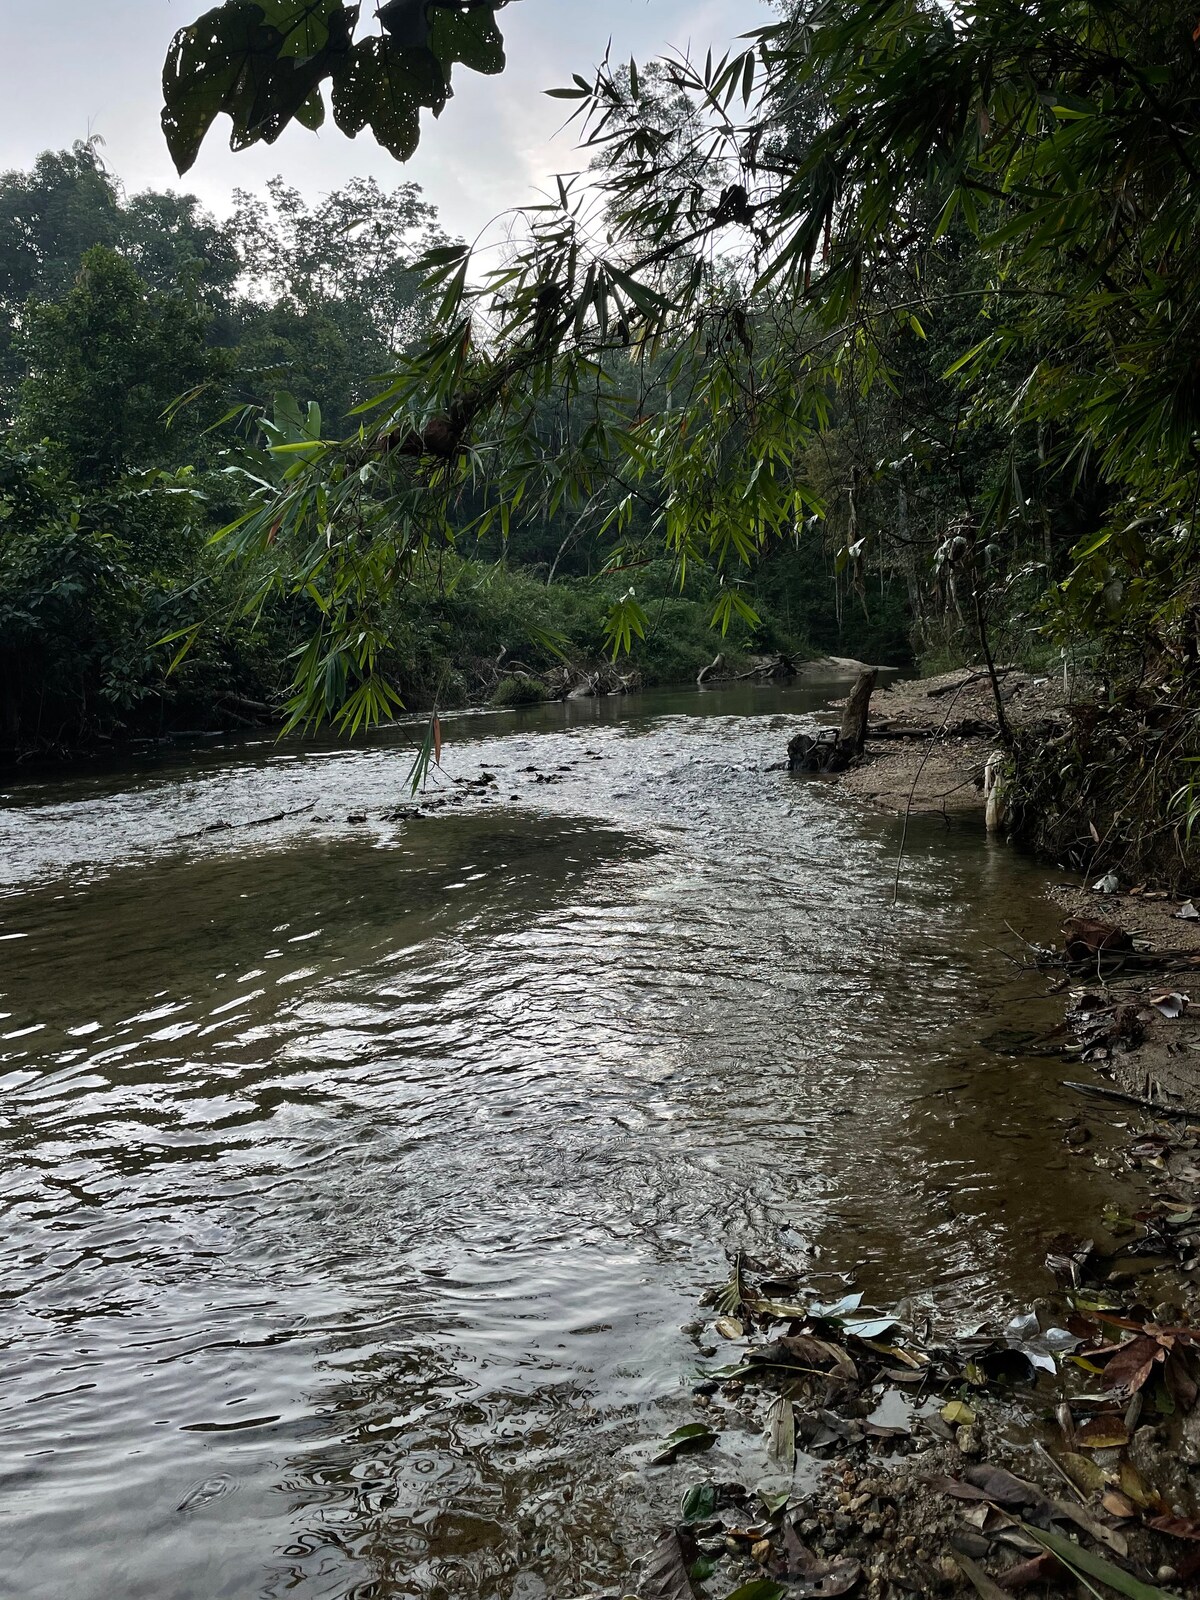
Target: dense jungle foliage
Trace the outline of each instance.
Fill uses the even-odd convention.
[[[354,410],[379,388],[375,377],[431,335],[431,306],[413,260],[448,243],[415,184],[388,192],[361,180],[312,204],[277,181],[266,196],[238,195],[226,221],[206,215],[193,197],[172,193],[125,194],[96,143],[43,155],[32,170],[0,176],[0,753],[8,757],[72,751],[106,741],[282,720],[295,660],[324,615],[320,583],[279,589],[294,567],[287,543],[233,569],[212,536],[277,486],[297,439],[343,439],[361,426]],[[571,507],[513,520],[507,542],[498,534],[445,549],[386,605],[383,665],[390,691],[416,706],[484,697],[499,685],[501,652],[537,668],[600,657],[605,613],[625,587],[599,575],[607,553]],[[902,598],[892,594],[852,608],[823,548],[807,547],[771,564],[762,579],[763,621],[752,633],[761,649],[856,648],[892,656],[907,650]],[[639,574],[655,618],[636,665],[650,682],[691,677],[717,650],[707,624],[712,598],[702,578],[680,595],[665,560]],[[474,508],[464,500],[456,519],[466,529]],[[182,643],[191,647],[170,673]]]
[[[1085,688],[1072,724],[1011,749],[1027,821],[1052,846],[1171,871],[1186,862],[1200,811],[1200,595],[1195,561],[1200,419],[1195,231],[1200,32],[1194,12],[1166,0],[975,0],[950,8],[930,0],[781,0],[773,20],[724,57],[605,64],[554,92],[573,112],[591,170],[560,182],[557,201],[529,208],[500,264],[451,243],[424,260],[440,291],[434,338],[397,369],[375,427],[347,449],[315,445],[232,537],[247,559],[285,537],[298,558],[284,592],[318,577],[331,601],[296,681],[297,716],[375,715],[387,705],[379,602],[441,546],[466,495],[486,530],[535,505],[582,507],[628,567],[666,554],[680,579],[700,568],[718,576],[717,622],[755,620],[750,584],[778,544],[832,534],[851,585],[866,594],[874,577],[906,589],[918,648],[1012,653],[1014,640]],[[312,116],[325,84],[343,129],[367,126],[403,155],[418,137],[420,107],[440,110],[455,64],[500,71],[499,4],[398,0],[371,19],[329,0],[298,13],[280,0],[221,6],[178,41],[167,95],[167,133],[179,135],[181,84],[190,95],[185,160],[222,109],[233,119],[235,145],[274,137],[293,115]],[[647,626],[634,584],[610,612],[609,637],[619,650]],[[312,536],[331,506],[344,535],[329,547]],[[402,139],[380,110],[387,89],[408,118]]]
[[[981,0],[949,10],[931,0],[781,0],[768,23],[748,1],[746,46],[721,58],[609,61],[554,93],[574,116],[587,166],[479,249],[446,239],[411,185],[390,198],[363,184],[312,209],[281,187],[218,225],[180,196],[123,197],[91,149],[53,157],[3,185],[8,508],[1,578],[9,742],[45,737],[44,704],[63,733],[250,700],[283,703],[292,724],[357,727],[416,697],[459,693],[504,646],[551,661],[557,649],[635,651],[653,635],[664,672],[706,655],[701,618],[749,642],[944,662],[1021,654],[1079,686],[1071,725],[1014,743],[1017,794],[1048,844],[1160,865],[1187,860],[1200,808],[1200,609],[1195,560],[1199,398],[1193,222],[1200,144],[1196,18],[1164,0]],[[167,70],[164,127],[181,171],[222,112],[239,147],[325,115],[407,156],[423,109],[442,109],[455,67],[502,71],[501,4],[398,0],[368,17],[333,0],[228,0],[178,36]]]

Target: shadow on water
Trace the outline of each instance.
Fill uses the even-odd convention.
[[[460,809],[420,820],[384,820],[402,795],[416,729],[397,729],[361,750],[258,747],[28,787],[3,814],[7,898],[0,902],[0,1128],[7,1224],[1,1248],[5,1541],[17,1593],[30,1598],[465,1595],[537,1597],[620,1579],[679,1480],[643,1471],[654,1438],[692,1416],[686,1389],[699,1362],[696,1302],[735,1246],[801,1261],[823,1289],[851,1278],[878,1302],[921,1290],[973,1318],[1040,1293],[1045,1238],[1095,1217],[1100,1178],[1063,1146],[1060,1065],[1035,1045],[1056,1020],[1053,1004],[997,950],[1013,927],[1044,936],[1052,920],[1039,871],[966,828],[915,822],[898,905],[891,905],[897,823],[857,812],[834,787],[772,770],[799,715],[817,708],[830,686],[797,691],[728,690],[454,720],[441,784],[493,774]],[[760,1440],[729,1434],[712,1465],[762,1462]],[[304,815],[259,828],[204,830],[302,808]]]

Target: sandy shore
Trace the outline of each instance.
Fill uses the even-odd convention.
[[[983,773],[989,754],[998,749],[997,714],[990,681],[979,669],[961,669],[935,678],[900,681],[874,695],[864,763],[842,776],[846,791],[891,809],[943,813],[984,811]],[[1060,718],[1066,702],[1061,681],[1000,668],[1001,693],[1006,716],[1014,729]]]

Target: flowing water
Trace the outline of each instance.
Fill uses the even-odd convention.
[[[419,729],[398,728],[353,751],[262,742],[69,779],[25,780],[0,795],[0,1549],[0,1592],[33,1600],[214,1600],[218,1597],[553,1596],[620,1581],[687,1474],[645,1468],[656,1438],[695,1415],[688,1392],[705,1355],[697,1297],[726,1276],[730,1248],[799,1262],[823,1290],[852,1281],[880,1306],[920,1291],[967,1319],[1043,1293],[1046,1237],[1092,1221],[1106,1198],[1097,1171],[1062,1145],[1062,1067],[1037,1040],[1057,1019],[1055,1004],[1000,951],[1054,927],[1041,872],[970,826],[914,821],[894,906],[898,821],[862,812],[832,785],[776,770],[788,736],[831,692],[823,685],[652,695],[450,720],[439,792],[466,798],[430,817],[381,816],[400,806]],[[761,1441],[730,1433],[706,1465],[755,1469]]]

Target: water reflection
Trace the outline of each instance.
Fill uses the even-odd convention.
[[[459,814],[387,823],[408,759],[402,736],[357,754],[268,750],[25,793],[9,869],[28,885],[2,904],[3,1311],[6,1534],[18,1594],[36,1597],[469,1594],[535,1597],[618,1580],[679,1482],[641,1471],[654,1438],[692,1416],[685,1389],[700,1352],[688,1326],[729,1245],[806,1260],[816,1282],[853,1279],[880,1301],[924,1288],[973,1313],[1040,1290],[1041,1237],[1097,1210],[1096,1179],[1061,1144],[1062,1101],[1052,1060],[1010,1048],[1014,1029],[1037,1035],[1054,1013],[991,952],[1007,919],[1035,933],[1049,921],[1037,872],[968,832],[917,824],[900,905],[890,904],[895,824],[856,813],[834,789],[771,770],[801,701],[764,693],[712,696],[705,718],[661,702],[455,725],[449,769],[498,777]],[[302,822],[206,834],[213,816],[252,818],[306,805]],[[729,1435],[712,1465],[761,1460],[760,1440]],[[37,838],[53,825],[72,872],[55,877]]]

